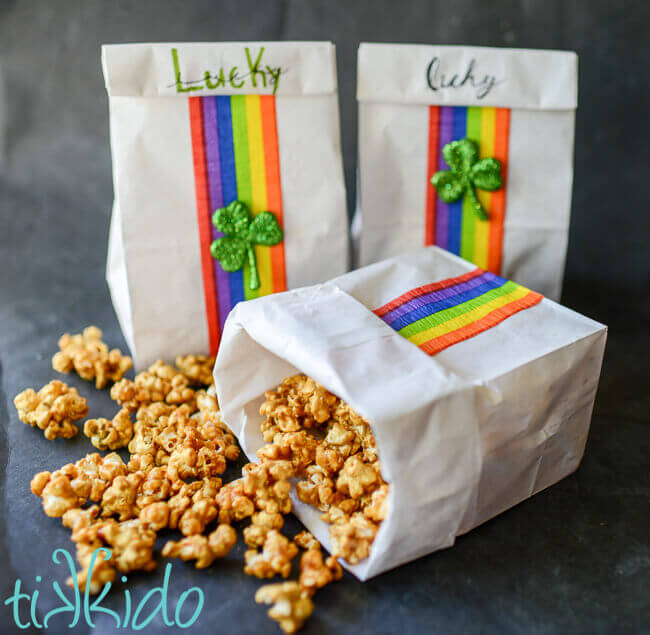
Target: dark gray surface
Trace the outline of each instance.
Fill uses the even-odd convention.
[[[580,102],[577,125],[574,201],[564,303],[611,326],[597,408],[584,461],[577,474],[459,539],[457,545],[363,584],[349,578],[318,593],[317,608],[304,633],[617,633],[650,632],[650,360],[650,278],[648,192],[648,86],[650,6],[647,2],[492,1],[258,2],[97,2],[2,0],[0,8],[0,467],[3,488],[0,513],[0,600],[20,576],[29,592],[41,588],[38,616],[55,605],[50,583],[65,576],[49,559],[54,548],[71,546],[58,520],[46,518],[27,487],[32,473],[74,460],[90,449],[84,437],[51,443],[16,419],[12,396],[27,386],[39,387],[53,376],[49,362],[59,335],[94,322],[102,327],[110,344],[123,346],[103,277],[112,190],[106,102],[98,61],[101,42],[254,39],[332,39],[337,43],[342,111],[343,145],[350,204],[353,199],[356,117],[354,94],[356,46],[359,40],[452,43],[574,49],[580,54]],[[260,582],[242,575],[242,545],[223,562],[202,573],[174,560],[170,603],[185,587],[200,584],[208,601],[192,633],[274,632],[274,627],[251,598]],[[72,377],[95,415],[113,413],[109,396]],[[134,575],[127,586],[136,598],[161,581],[162,569],[152,575]],[[97,628],[72,631],[115,632],[111,619],[97,619]],[[123,586],[119,585],[107,605],[123,611]],[[9,611],[0,604],[0,630],[12,631]],[[53,618],[49,631],[68,632],[66,619]],[[173,632],[157,623],[145,632]]]

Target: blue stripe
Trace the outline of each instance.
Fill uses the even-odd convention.
[[[216,96],[218,130],[223,198],[224,207],[238,199],[232,128],[231,103],[229,96]],[[231,304],[232,308],[240,301],[244,301],[243,270],[229,274]]]
[[[441,311],[457,306],[467,301],[477,298],[491,290],[501,287],[507,282],[503,279],[497,278],[497,279],[486,282],[474,288],[459,294],[434,302],[419,307],[401,316],[389,324],[394,329],[398,331],[412,323]]]
[[[462,196],[460,200],[449,205],[449,227],[448,250],[455,254],[460,255],[461,235],[462,207]],[[460,140],[466,137],[467,107],[454,107],[453,128],[453,140]]]

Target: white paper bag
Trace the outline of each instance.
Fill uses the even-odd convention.
[[[358,53],[357,96],[359,103],[359,205],[353,231],[358,243],[361,266],[426,245],[436,244],[488,270],[518,282],[556,300],[560,297],[568,234],[573,173],[574,120],[577,103],[577,56],[571,52],[442,46],[383,44],[361,44]],[[444,202],[430,180],[436,172],[451,170],[442,153],[446,144],[466,138],[476,142],[480,158],[494,157],[501,163],[502,186],[492,192],[470,184],[455,202]],[[490,220],[481,220],[472,205],[473,190]]]
[[[278,291],[323,281],[348,270],[348,233],[340,142],[334,45],[330,43],[224,43],[216,44],[143,44],[103,46],[102,60],[109,101],[115,199],[110,236],[107,277],[118,318],[138,368],[147,365],[159,357],[170,358],[189,351],[216,353],[227,312],[239,301]],[[224,234],[211,220],[215,210],[238,200],[247,205],[251,219],[269,210],[283,230],[282,240],[273,244],[250,243],[256,266],[246,250],[241,270],[227,273],[209,251],[212,243]],[[259,288],[251,283],[255,269],[259,275]]]
[[[585,447],[606,338],[605,327],[532,292],[502,280],[435,246],[357,270],[324,284],[267,297],[238,305],[228,318],[214,371],[217,393],[224,417],[252,461],[262,444],[260,407],[265,393],[288,376],[302,371],[344,400],[369,421],[374,432],[383,476],[390,485],[389,508],[367,559],[348,569],[363,580],[433,551],[452,545],[456,537],[565,477],[577,468]],[[388,322],[418,318],[423,310],[426,320],[437,319],[449,332],[422,330],[427,341],[417,346]],[[293,497],[296,514],[329,550],[328,528],[319,518],[320,512]],[[431,356],[423,351],[430,341],[441,351]],[[448,310],[457,311],[456,321],[443,320]],[[397,299],[392,310],[373,312]]]

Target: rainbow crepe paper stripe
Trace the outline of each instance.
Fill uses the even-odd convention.
[[[286,274],[283,242],[273,247],[254,246],[261,286],[255,291],[249,288],[250,273],[246,265],[243,270],[231,273],[225,272],[210,253],[210,243],[223,234],[213,226],[212,217],[215,210],[237,200],[246,204],[253,215],[266,211],[273,212],[282,228],[282,200],[275,97],[271,95],[189,97],[189,108],[203,283],[211,354],[216,354],[225,320],[231,309],[240,301],[286,290]]]
[[[428,161],[426,191],[425,245],[437,245],[470,261],[478,266],[499,275],[501,269],[502,255],[503,227],[505,215],[506,186],[510,117],[510,109],[489,107],[429,106]],[[430,181],[436,171],[450,169],[442,155],[442,148],[450,141],[468,138],[479,143],[479,157],[495,157],[501,162],[504,185],[498,190],[491,192],[476,189],[479,199],[490,217],[488,221],[479,220],[466,197],[455,203],[447,204],[440,199]]]
[[[390,326],[429,355],[435,355],[450,346],[475,336],[498,324],[521,310],[531,307],[540,302],[543,296],[522,286],[504,279],[490,272],[478,268],[463,275],[413,289],[373,312]]]

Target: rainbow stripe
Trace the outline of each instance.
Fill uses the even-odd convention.
[[[487,107],[457,107],[429,106],[427,189],[425,227],[425,245],[437,245],[460,256],[493,273],[499,274],[501,269],[503,229],[504,222],[510,115],[510,109]],[[477,218],[466,197],[452,204],[444,203],[437,195],[430,179],[436,171],[450,169],[442,155],[442,149],[448,142],[468,137],[479,144],[479,153],[481,157],[491,156],[501,160],[504,185],[498,191],[490,192],[477,189],[478,197],[491,218],[487,222]]]
[[[254,215],[267,210],[273,212],[282,228],[282,202],[275,97],[271,95],[240,95],[232,96],[188,97],[201,256],[203,285],[206,304],[206,315],[211,353],[216,355],[225,319],[237,302],[272,293],[286,290],[286,273],[283,243],[272,247],[254,246],[261,286],[256,291],[249,288],[250,273],[246,265],[243,270],[232,273],[225,272],[210,254],[210,243],[222,234],[214,226],[211,219],[215,210],[237,200],[243,201]]]
[[[496,325],[518,312],[540,302],[543,296],[522,286],[504,279],[490,272],[478,268],[463,275],[413,289],[373,312],[390,326],[429,355],[434,355],[452,345],[470,338]]]

